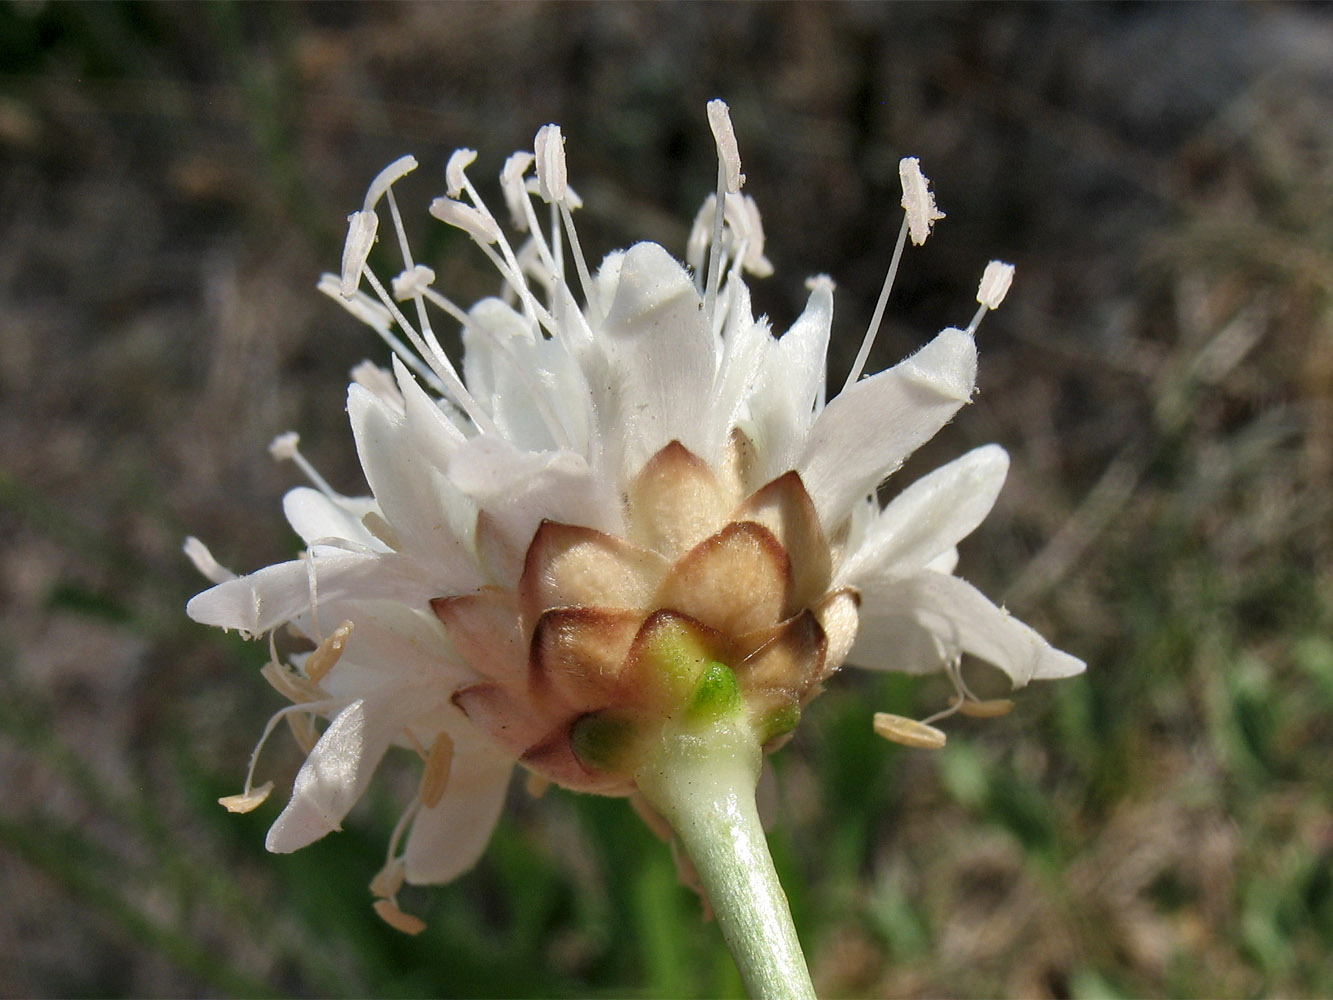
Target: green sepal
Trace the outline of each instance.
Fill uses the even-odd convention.
[[[686,706],[685,717],[688,722],[697,723],[717,720],[737,712],[742,704],[742,694],[734,672],[725,664],[713,660],[705,669]]]

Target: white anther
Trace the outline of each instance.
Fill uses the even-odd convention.
[[[454,151],[447,162],[445,174],[446,180],[446,191],[449,197],[457,199],[466,186],[465,169],[477,159],[477,151],[470,149],[462,148]]]
[[[357,319],[369,326],[382,336],[392,326],[392,316],[379,302],[362,292],[355,290],[351,297],[344,297],[341,291],[341,282],[338,276],[331,274],[323,274],[316,288],[338,303]]]
[[[367,210],[352,213],[348,218],[348,232],[344,245],[341,269],[340,294],[345,298],[351,298],[359,286],[369,253],[375,242],[378,224],[378,216],[372,211]]]
[[[765,238],[761,217],[755,200],[747,195],[736,195],[727,197],[725,209],[727,220],[744,250],[744,255],[740,262],[743,269],[760,278],[771,276],[774,270],[772,264],[763,254]]]
[[[976,301],[990,310],[998,308],[1004,299],[1011,285],[1015,271],[1015,266],[998,261],[992,261],[987,264],[980,283]]]
[[[372,181],[368,189],[363,207],[364,211],[371,212],[380,199],[389,189],[391,185],[416,168],[418,164],[414,157],[410,155],[406,155],[394,161],[380,171]]]
[[[403,301],[421,295],[435,280],[435,272],[426,265],[417,264],[405,270],[392,280],[392,291],[396,300]]]
[[[914,748],[939,749],[945,745],[947,737],[941,730],[921,722],[889,713],[875,713],[873,720],[873,727],[876,734],[893,742]]]
[[[492,244],[498,242],[503,235],[493,217],[466,204],[447,198],[440,197],[433,200],[429,209],[431,215],[443,222],[461,229],[483,244]]]
[[[284,461],[293,460],[298,453],[299,434],[293,430],[279,435],[273,439],[268,448],[272,458],[277,461]]]
[[[540,128],[535,136],[534,147],[536,159],[536,169],[540,195],[548,203],[561,201],[566,196],[567,184],[567,175],[564,151],[564,138],[558,125],[548,124]]]
[[[730,117],[728,105],[720,99],[714,99],[707,103],[707,116],[716,143],[719,159],[725,170],[725,184],[727,193],[739,192],[745,181],[745,176],[741,171],[741,161],[737,142]]]
[[[899,169],[903,195],[901,204],[907,215],[911,239],[914,245],[922,245],[929,235],[934,222],[946,216],[935,205],[934,196],[929,189],[929,182],[922,172],[917,158],[910,157],[900,160]]]
[[[535,158],[531,152],[519,151],[511,155],[506,161],[500,175],[502,191],[515,228],[522,232],[528,231],[529,226],[524,206],[527,196],[524,176],[533,163]]]
[[[215,584],[219,584],[236,578],[237,574],[218,563],[204,543],[194,536],[189,536],[186,540],[183,548],[185,553],[195,567],[206,579]]]

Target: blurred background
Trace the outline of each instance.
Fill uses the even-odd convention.
[[[339,261],[346,218],[381,165],[412,151],[424,166],[398,189],[418,251],[462,303],[496,290],[484,258],[425,216],[453,147],[480,150],[472,176],[498,201],[497,170],[546,121],[562,123],[589,257],[650,237],[678,253],[716,173],[705,100],[727,98],[777,274],[754,285],[756,304],[782,330],[803,307],[805,277],[827,271],[839,284],[832,377],[840,385],[873,305],[899,227],[897,158],[918,155],[948,216],[925,247],[907,254],[872,371],[970,317],[980,269],[994,256],[1019,265],[1011,298],[981,328],[980,396],[888,489],[981,442],[1003,443],[1014,467],[995,514],[964,546],[960,572],[1090,666],[1084,678],[1026,689],[1008,718],[951,721],[944,752],[909,751],[873,737],[872,711],[927,715],[948,697],[940,683],[848,670],[811,709],[792,744],[778,754],[774,849],[822,996],[1058,997],[1328,995],[1333,992],[1333,614],[1333,15],[1327,5],[729,4],[177,4],[0,3],[0,909],[0,994],[40,996],[708,996],[740,993],[730,960],[661,846],[620,801],[525,795],[520,783],[484,861],[456,884],[403,895],[430,927],[412,940],[379,923],[367,889],[418,765],[395,760],[341,832],[294,856],[266,856],[261,843],[301,757],[280,732],[260,765],[280,790],[253,815],[229,816],[215,799],[239,791],[254,739],[282,700],[256,675],[266,650],[188,622],[182,606],[203,583],[180,552],[186,534],[201,536],[225,565],[249,571],[297,551],[278,504],[298,473],[268,458],[268,441],[288,429],[338,489],[364,491],[343,411],[347,371],[383,347],[313,287]]]

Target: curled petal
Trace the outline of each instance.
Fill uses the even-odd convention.
[[[974,587],[959,578],[924,570],[905,580],[873,581],[862,588],[861,629],[850,659],[861,665],[875,668],[919,671],[939,668],[963,652],[994,664],[1008,674],[1016,688],[1033,680],[1061,678],[1081,673],[1086,668],[1083,661],[1051,647],[1038,633],[994,604]],[[927,639],[934,649],[934,656],[925,653]],[[913,634],[912,623],[922,632]]]
[[[870,526],[860,547],[848,557],[838,575],[841,582],[856,586],[862,575],[892,573],[907,576],[929,565],[934,559],[948,553],[980,524],[992,508],[1005,479],[1009,465],[1007,453],[997,445],[986,445],[967,453],[917,481],[889,503]]]
[[[404,852],[406,879],[413,884],[436,884],[448,882],[470,869],[485,850],[502,808],[513,767],[513,760],[483,739],[456,739],[449,779],[443,795],[433,807],[420,809],[413,823]]]
[[[796,467],[826,527],[839,524],[854,504],[873,491],[914,450],[937,433],[970,398],[975,383],[976,349],[972,337],[958,329],[946,329],[920,351],[888,370],[858,382],[840,394],[818,415]]]

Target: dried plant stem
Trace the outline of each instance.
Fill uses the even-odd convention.
[[[734,716],[667,734],[649,764],[636,775],[640,791],[668,821],[697,870],[749,995],[756,1000],[813,1000],[815,994],[793,923],[785,893],[778,880],[755,805],[755,789],[761,761],[761,753],[747,726]]]

